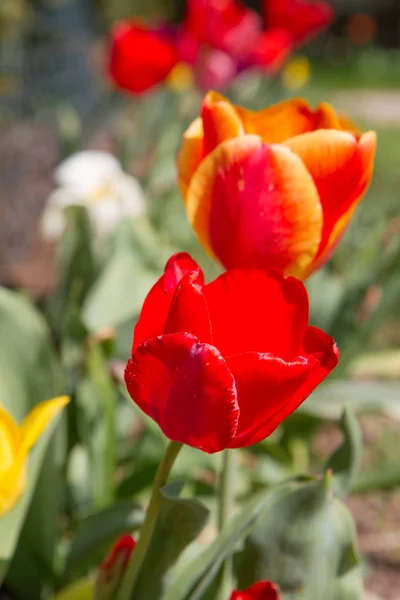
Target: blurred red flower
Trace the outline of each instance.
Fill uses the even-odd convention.
[[[285,28],[290,34],[294,43],[296,46],[303,43],[321,31],[329,26],[333,19],[334,14],[332,6],[328,3],[319,0],[315,1],[301,0],[263,0],[263,8],[266,28],[274,27],[281,28]]]
[[[243,591],[234,591],[231,596],[229,600],[280,600],[281,598],[278,587],[274,584],[270,582],[265,581],[259,582],[247,589]]]
[[[338,351],[332,338],[316,328],[308,326],[308,297],[304,285],[293,277],[286,278],[277,271],[246,269],[229,270],[205,286],[202,270],[189,255],[182,253],[173,256],[168,262],[163,275],[148,294],[135,329],[132,354],[125,371],[126,388],[137,405],[159,425],[168,438],[212,453],[225,449],[249,446],[269,436],[282,421],[291,414],[337,365]]]
[[[130,22],[121,21],[115,25],[112,32],[112,43],[110,57],[110,74],[117,86],[128,91],[139,94],[146,91],[164,80],[179,60],[179,54],[173,42],[159,30],[152,30],[142,23],[134,21]]]
[[[109,67],[111,78],[118,87],[133,93],[142,93],[165,80],[174,68],[182,62],[192,68],[196,83],[203,89],[224,89],[241,71],[254,67],[273,74],[282,67],[292,50],[293,43],[291,34],[286,27],[272,25],[264,28],[262,19],[256,12],[249,9],[238,0],[188,0],[183,22],[177,27],[165,24],[158,28],[149,27],[138,20],[125,21],[115,24],[111,36],[110,63]]]

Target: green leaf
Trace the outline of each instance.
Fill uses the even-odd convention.
[[[335,492],[340,499],[344,499],[351,492],[353,484],[360,468],[362,455],[362,433],[358,422],[353,413],[349,408],[345,408],[340,424],[341,429],[344,437],[343,442],[326,463],[324,470],[331,469],[333,473],[333,479],[332,486]]]
[[[394,414],[399,404],[400,392],[400,383],[391,381],[390,382],[378,381],[360,381],[332,380],[318,387],[303,404],[299,407],[298,411],[323,419],[339,420],[342,416],[344,407],[348,405],[357,413],[366,412],[372,412],[378,410],[387,411]]]
[[[360,474],[354,483],[353,490],[354,493],[367,493],[379,490],[392,490],[398,488],[400,485],[400,466],[399,461],[379,466],[379,468],[372,468]]]
[[[310,322],[325,331],[329,331],[332,323],[335,318],[345,291],[344,279],[333,275],[326,269],[321,269],[310,278],[307,282],[307,290],[309,294],[310,302]]]
[[[42,435],[33,449],[30,455],[27,476],[27,485],[24,494],[14,508],[0,518],[0,584],[7,572],[8,567],[16,548],[18,541],[35,488],[45,454],[45,453],[59,418],[55,418]]]
[[[94,577],[88,577],[79,580],[73,583],[56,594],[55,600],[94,600]]]
[[[58,395],[63,391],[61,384],[60,369],[54,354],[47,325],[42,317],[28,299],[17,293],[0,288],[0,329],[2,333],[0,348],[0,400],[19,423],[37,403]],[[60,472],[65,460],[65,440],[61,429],[58,436],[51,441],[51,449],[47,457],[41,456],[35,463],[37,470],[34,475],[35,493],[30,492],[28,504],[19,518],[26,521],[13,526],[15,539],[12,553],[15,553],[7,579],[7,583],[10,588],[16,590],[21,598],[28,598],[39,592],[45,582],[52,579],[55,547],[59,534],[59,515],[63,483]],[[51,480],[52,495],[48,495],[48,484]],[[21,569],[27,574],[26,578],[20,578]],[[29,562],[31,566],[31,579],[28,574]],[[3,559],[3,566],[10,558],[7,553],[7,560]]]
[[[246,541],[238,562],[238,572],[239,588],[245,588],[260,580],[272,580],[279,584],[284,596],[294,600],[314,600],[319,597],[328,600],[344,600],[343,591],[348,575],[352,573],[353,589],[359,589],[359,595],[347,596],[358,600],[362,598],[362,583],[358,556],[355,544],[355,528],[350,514],[347,509],[333,494],[329,488],[330,482],[327,477],[322,481],[287,486],[284,494],[279,499],[262,511]]]
[[[197,537],[209,518],[209,511],[201,503],[194,499],[180,497],[183,486],[183,482],[174,482],[160,490],[163,500],[160,514],[147,556],[142,567],[134,592],[135,600],[144,600],[160,598],[165,588],[168,572],[187,545]]]
[[[120,232],[121,239],[117,240],[117,244],[113,254],[87,296],[83,308],[83,320],[90,331],[97,331],[109,327],[117,327],[138,315],[145,297],[157,278],[156,274],[147,268],[139,258],[129,237],[132,232],[126,232],[124,227]]]
[[[226,557],[233,553],[236,544],[249,533],[263,509],[277,501],[287,488],[283,486],[255,495],[245,506],[240,514],[234,518],[227,529],[216,538],[212,544],[203,551],[184,569],[179,571],[179,576],[173,579],[161,600],[200,600],[204,592],[216,576],[223,561]]]
[[[71,312],[79,310],[98,273],[98,269],[92,247],[92,235],[87,210],[82,206],[70,206],[65,209],[67,220],[67,227],[61,242],[58,255],[60,276],[60,286],[56,293],[49,301],[48,308],[49,318],[53,328],[59,335],[65,332],[69,325]]]
[[[83,571],[89,567],[96,566],[104,557],[108,549],[115,539],[121,535],[138,529],[141,525],[143,521],[143,509],[131,500],[123,500],[115,503],[110,507],[90,515],[81,522],[77,530],[67,558],[65,570],[65,576],[69,577],[72,572],[78,570]]]
[[[1,402],[13,415],[17,421],[21,421],[33,406],[39,402],[58,395],[61,387],[61,380],[59,366],[56,362],[50,340],[50,336],[46,323],[30,301],[22,295],[0,287],[0,329],[1,333],[0,356],[1,365],[0,376],[0,396]]]

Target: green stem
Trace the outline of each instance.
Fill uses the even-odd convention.
[[[171,441],[168,446],[159,465],[153,484],[151,496],[144,521],[140,531],[140,536],[133,553],[130,561],[127,566],[117,598],[117,600],[131,600],[132,592],[149,547],[159,514],[162,499],[160,494],[160,490],[166,483],[168,476],[177,456],[182,447],[181,443]]]
[[[234,490],[235,476],[235,463],[234,450],[225,450],[223,454],[222,465],[222,469],[220,477],[218,515],[218,528],[220,532],[224,531],[228,525],[233,514],[235,498]],[[232,556],[228,556],[223,565],[219,596],[224,599],[229,597],[230,592],[232,591],[233,573],[233,560]]]

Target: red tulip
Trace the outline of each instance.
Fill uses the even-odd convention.
[[[270,435],[283,420],[291,414],[337,365],[338,351],[332,339],[321,331],[308,325],[308,299],[304,284],[292,277],[286,279],[276,270],[238,269],[230,270],[205,286],[202,271],[188,254],[177,254],[168,261],[163,275],[148,294],[135,329],[132,354],[125,371],[126,388],[137,405],[159,425],[168,438],[200,449],[208,453],[255,444]]]
[[[113,27],[110,57],[110,76],[118,87],[136,94],[144,92],[165,80],[177,64],[181,62],[191,67],[198,85],[204,89],[211,87],[220,89],[225,87],[244,69],[255,67],[271,73],[282,67],[292,50],[292,37],[283,27],[274,27],[263,32],[262,20],[256,12],[249,9],[238,0],[188,0],[186,12],[183,22],[176,28],[166,25],[157,29],[149,27],[137,20],[122,22]]]
[[[112,31],[109,68],[111,78],[118,87],[136,94],[144,92],[165,80],[168,75],[180,60],[179,55],[174,43],[160,30],[151,30],[138,21],[117,22]]]
[[[270,582],[265,581],[263,582],[259,582],[247,589],[243,591],[234,591],[231,596],[229,600],[280,600],[281,598],[278,587],[274,584]]]
[[[284,28],[290,33],[293,40],[296,45],[303,43],[308,39],[327,27],[333,21],[333,8],[327,3],[322,1],[294,0],[263,0],[265,23],[266,28],[273,27]]]

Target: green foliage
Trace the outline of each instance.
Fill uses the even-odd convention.
[[[162,596],[162,600],[199,600],[217,575],[223,560],[233,552],[237,543],[252,530],[261,512],[272,506],[284,493],[283,488],[277,487],[270,491],[257,495],[245,505],[241,512],[215,540],[212,544],[201,553],[184,570],[179,572],[179,576],[173,581],[166,593]]]
[[[135,249],[133,237],[134,231],[130,222],[125,222],[119,229],[114,250],[87,296],[83,306],[82,317],[89,331],[99,331],[108,327],[118,327],[130,319],[138,316],[144,299],[147,293],[156,280],[156,274],[149,269],[143,262]]]
[[[323,598],[327,600],[343,600],[343,591],[348,584],[347,577],[350,573],[354,582],[353,591],[349,598],[362,599],[362,580],[355,540],[355,529],[349,512],[332,493],[329,474],[322,481],[299,484],[288,484],[284,493],[274,505],[261,512],[237,559],[237,570],[240,590],[258,581],[267,579],[279,583],[285,599],[312,600],[316,598]]]
[[[28,479],[26,490],[22,498],[14,508],[0,519],[0,582],[3,581],[15,552],[22,529],[33,497],[47,449],[51,440],[52,435],[57,424],[57,419],[48,428],[37,443],[31,454],[29,461]],[[35,516],[38,520],[36,527],[36,535],[40,535],[41,531],[45,525],[41,517],[40,512],[36,512]],[[28,566],[32,557],[28,555]],[[48,508],[51,508],[50,502]],[[27,597],[24,591],[24,597]]]
[[[60,534],[58,518],[61,506],[63,487],[61,469],[64,462],[64,439],[60,431],[57,439],[52,441],[53,423],[38,442],[32,453],[28,471],[28,488],[22,499],[12,511],[0,519],[1,571],[2,578],[10,567],[7,583],[13,589],[17,590],[21,598],[28,598],[34,589],[38,595],[46,582],[54,577],[54,553]],[[53,350],[47,325],[40,314],[26,298],[9,290],[0,289],[0,329],[2,333],[2,342],[0,346],[0,355],[2,367],[0,371],[0,393],[1,401],[17,420],[21,421],[35,404],[60,394],[62,390],[60,371]],[[23,580],[19,574],[22,569],[27,575]]]
[[[95,568],[104,557],[112,544],[119,536],[129,531],[135,531],[140,527],[143,521],[143,510],[138,504],[130,500],[123,500],[115,503],[111,506],[89,515],[81,521],[76,529],[74,538],[69,551],[66,561],[64,577],[68,579],[75,570],[81,571]]]
[[[331,470],[333,474],[332,488],[336,494],[340,499],[344,499],[351,491],[360,468],[362,452],[362,439],[360,427],[352,412],[346,408],[340,422],[340,426],[343,433],[343,442],[326,463],[325,470]]]
[[[188,544],[197,538],[209,518],[209,512],[201,503],[194,499],[180,497],[183,486],[182,482],[173,482],[161,490],[163,501],[160,514],[147,556],[134,589],[134,596],[139,600],[146,600],[150,598],[161,598],[166,585],[169,570],[174,564]]]

